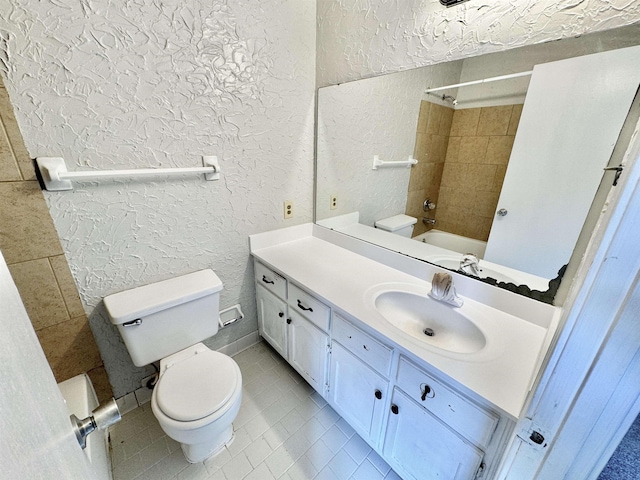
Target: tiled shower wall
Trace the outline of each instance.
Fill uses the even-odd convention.
[[[419,219],[414,230],[414,235],[418,235],[426,231],[427,227],[421,221],[422,217],[434,218],[435,211],[424,213],[423,208],[423,202],[428,198],[438,206],[440,185],[444,169],[450,130],[455,110],[427,101],[422,101],[419,114],[414,153],[414,158],[418,159],[418,163],[411,171],[406,210],[406,214]]]
[[[426,119],[418,122],[416,141],[416,158],[423,161],[423,168],[412,170],[406,214],[420,218],[426,216],[437,219],[434,228],[467,237],[487,241],[490,231],[522,109],[522,105],[513,105],[455,110],[422,101],[421,118],[424,110]],[[422,211],[422,204],[427,197],[437,204],[437,209],[427,213]],[[419,221],[414,234],[419,234],[429,229]],[[432,123],[439,126],[436,133],[435,127],[428,127]],[[443,138],[446,138],[446,146],[442,147]]]
[[[84,372],[89,373],[100,400],[111,397],[111,389],[95,342],[51,217],[35,175],[34,168],[22,140],[6,90],[0,82],[0,248],[6,260],[37,335],[57,381],[62,381]]]

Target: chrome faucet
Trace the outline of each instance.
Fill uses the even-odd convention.
[[[479,259],[475,254],[471,253],[465,253],[460,262],[459,271],[467,274],[476,276],[480,276],[481,269],[479,267]]]
[[[460,308],[463,304],[463,299],[457,295],[452,276],[448,273],[437,273],[433,275],[432,284],[432,288],[428,295],[434,299]]]

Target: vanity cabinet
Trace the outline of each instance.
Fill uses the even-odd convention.
[[[255,261],[255,275],[259,333],[280,355],[288,361],[313,388],[324,396],[325,392],[328,348],[329,342],[328,330],[330,308],[277,273]]]
[[[471,480],[477,478],[490,478],[496,469],[500,453],[513,422],[497,413],[487,402],[455,388],[427,364],[408,354],[400,347],[392,347],[384,336],[364,329],[358,321],[336,310],[283,276],[256,261],[255,276],[260,333],[351,426],[372,447],[380,454],[403,479],[442,479]]]

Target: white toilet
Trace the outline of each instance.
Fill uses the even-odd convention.
[[[402,214],[401,214],[379,220],[374,223],[375,227],[392,233],[406,237],[411,238],[414,228],[414,226],[417,222],[417,218]]]
[[[107,296],[104,303],[111,320],[117,327],[136,366],[142,366],[160,360],[160,375],[153,391],[151,403],[153,413],[168,436],[181,443],[184,455],[190,463],[201,462],[219,451],[233,440],[233,423],[241,406],[242,380],[240,369],[234,360],[226,355],[211,350],[200,342],[216,334],[218,330],[220,292],[224,286],[213,270],[203,270],[186,275]]]

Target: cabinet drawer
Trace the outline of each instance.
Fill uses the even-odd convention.
[[[292,283],[289,286],[288,302],[292,309],[296,311],[308,319],[320,328],[326,332],[329,328],[330,308],[326,305],[311,295],[301,289]]]
[[[273,271],[259,262],[255,262],[254,265],[255,279],[258,284],[263,286],[282,299],[286,299],[286,279]]]
[[[499,420],[498,416],[481,408],[458,394],[435,379],[406,359],[401,357],[398,370],[397,385],[414,400],[432,413],[459,433],[478,446],[484,448],[488,445]]]
[[[332,329],[332,338],[337,341],[354,354],[386,377],[388,377],[390,368],[392,350],[361,330],[354,326],[338,314],[334,314],[334,319]]]

